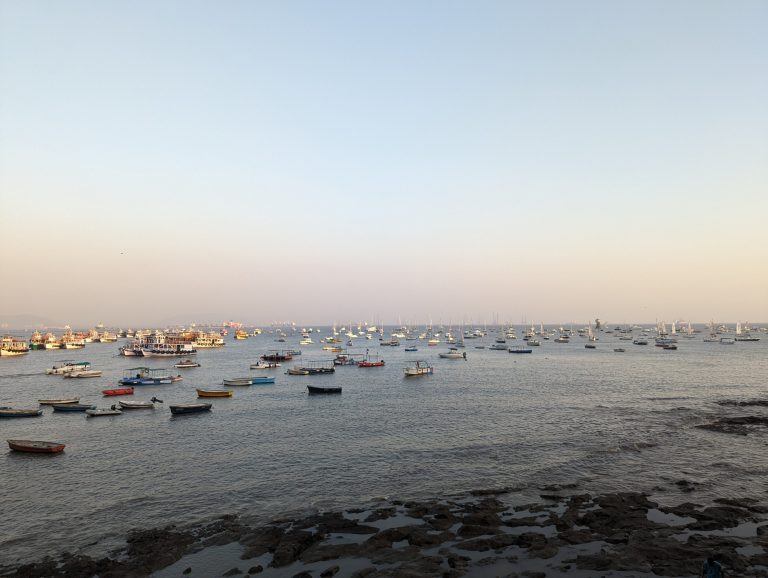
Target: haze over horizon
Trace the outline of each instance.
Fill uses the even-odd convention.
[[[764,240],[768,201],[768,56],[768,3],[762,2],[505,2],[228,2],[161,2],[103,3],[82,0],[63,4],[0,2],[0,228],[5,247],[0,259],[4,289],[0,317],[35,315],[73,325],[153,326],[168,319],[240,321],[261,325],[283,320],[312,325],[365,321],[504,322],[584,323],[598,317],[612,324],[684,319],[695,321],[768,321],[768,243]]]

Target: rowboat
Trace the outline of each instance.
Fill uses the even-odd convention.
[[[122,411],[115,409],[90,409],[85,411],[87,417],[112,416],[122,415]]]
[[[96,406],[86,404],[74,403],[67,403],[63,404],[52,404],[53,412],[83,412],[89,409],[95,409]]]
[[[259,377],[243,377],[227,379],[223,379],[223,384],[229,386],[244,386],[258,384],[266,384],[275,382],[275,377],[261,376]]]
[[[310,372],[308,370],[301,368],[293,367],[288,369],[286,373],[289,375],[309,375]]]
[[[98,370],[76,370],[64,374],[64,377],[69,378],[85,378],[102,377],[102,371]]]
[[[41,405],[70,404],[77,404],[81,398],[61,398],[59,399],[39,399],[38,402]]]
[[[308,385],[307,388],[308,390],[308,394],[338,394],[342,393],[342,386],[314,386]]]
[[[232,397],[234,392],[230,390],[216,389],[200,389],[196,389],[198,397]]]
[[[65,444],[54,442],[43,441],[23,440],[6,440],[11,450],[22,452],[35,453],[58,453],[63,451],[65,447]]]
[[[104,396],[111,396],[134,395],[134,387],[124,387],[120,388],[117,388],[101,390]]]
[[[41,416],[43,413],[43,411],[39,409],[20,409],[7,408],[3,409],[0,409],[0,418],[11,418],[34,417]]]
[[[189,403],[187,404],[180,404],[170,405],[169,407],[173,415],[180,415],[210,411],[213,405],[209,403]]]
[[[190,359],[185,359],[187,360],[180,361],[175,364],[174,367],[179,368],[193,368],[200,367],[200,364]]]
[[[150,401],[126,401],[120,400],[118,403],[122,409],[154,409],[154,405],[155,397]]]

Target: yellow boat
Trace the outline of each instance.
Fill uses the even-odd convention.
[[[196,389],[198,397],[233,397],[233,391],[229,390],[216,389],[214,390],[200,389]]]

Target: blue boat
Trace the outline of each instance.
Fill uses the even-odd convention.
[[[33,417],[37,417],[42,415],[43,411],[38,409],[15,409],[7,407],[0,409],[0,418],[16,418]]]
[[[197,413],[210,411],[213,405],[209,403],[190,403],[188,404],[183,404],[169,405],[172,415],[179,415]]]
[[[265,376],[249,377],[242,377],[226,379],[223,380],[223,384],[229,386],[245,386],[257,384],[266,384],[275,383],[275,377]]]
[[[147,367],[136,367],[125,370],[123,378],[119,380],[120,384],[126,386],[156,385],[163,384],[169,384],[173,382],[173,377],[169,375],[167,369],[151,369]]]
[[[84,412],[87,410],[96,408],[96,406],[85,404],[73,403],[68,404],[53,404],[52,407],[54,412]]]
[[[417,347],[413,346],[409,346],[404,349],[404,351],[409,352],[415,352],[417,351]]]

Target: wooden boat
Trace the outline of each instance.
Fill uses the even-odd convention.
[[[416,361],[414,366],[409,366],[403,369],[406,377],[429,375],[433,373],[433,368],[428,362],[419,360],[421,361]]]
[[[67,403],[63,404],[52,404],[53,412],[83,412],[90,409],[94,409],[97,407],[92,405],[87,404],[73,403]]]
[[[245,386],[257,384],[266,384],[275,382],[275,377],[263,376],[256,377],[245,377],[226,379],[222,380],[224,385],[233,386]]]
[[[213,405],[209,403],[189,403],[187,404],[180,404],[170,405],[169,407],[173,415],[179,415],[197,413],[210,411]]]
[[[101,390],[104,396],[111,396],[134,395],[134,387],[123,387],[117,388]]]
[[[87,417],[91,417],[110,416],[122,415],[122,411],[115,409],[90,409],[85,411]]]
[[[152,400],[148,401],[127,401],[121,400],[118,402],[120,407],[123,409],[154,409],[154,403],[161,400],[156,400],[156,398],[152,398]]]
[[[293,356],[293,353],[289,351],[277,350],[273,350],[268,353],[261,356],[261,361],[270,361],[274,362],[287,361],[291,360]]]
[[[79,403],[80,398],[61,398],[57,399],[39,399],[38,402],[41,405],[70,404],[75,404]]]
[[[178,376],[172,376],[171,378],[171,382],[174,383],[184,380],[183,379],[181,375],[176,375]]]
[[[87,378],[102,377],[102,371],[98,370],[76,370],[64,374],[64,377],[69,378]]]
[[[233,397],[233,391],[229,390],[217,389],[196,389],[198,397]]]
[[[195,361],[190,359],[185,359],[187,360],[180,361],[175,364],[174,367],[179,368],[193,368],[200,367],[200,364]]]
[[[0,410],[0,418],[12,418],[35,417],[43,415],[43,411],[39,409],[21,409],[5,408]]]
[[[308,394],[338,394],[342,393],[342,386],[315,386],[307,385]]]
[[[46,454],[62,452],[66,445],[58,442],[56,442],[25,440],[6,440],[11,450],[22,452],[35,453],[46,453]]]
[[[291,375],[309,375],[309,371],[302,368],[296,367],[292,367],[292,368],[287,369],[286,374]]]

